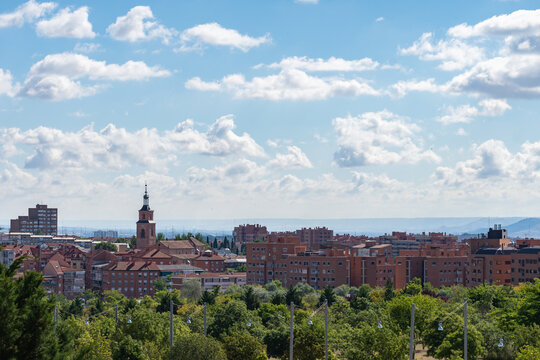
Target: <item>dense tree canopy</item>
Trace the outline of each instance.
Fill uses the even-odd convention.
[[[487,360],[540,360],[540,281],[515,287],[485,286],[470,289],[459,287],[437,289],[413,279],[402,291],[396,291],[390,282],[385,288],[355,287],[346,286],[316,290],[303,283],[285,290],[280,282],[273,282],[264,286],[232,286],[225,290],[202,291],[191,283],[181,291],[160,290],[153,298],[129,299],[114,290],[98,294],[87,290],[80,298],[69,300],[57,295],[48,296],[41,285],[42,275],[32,272],[17,275],[19,260],[10,268],[0,267],[0,359],[131,359],[135,360],[204,359],[287,359],[289,355],[290,325],[290,301],[294,304],[293,348],[296,360],[324,359],[324,302],[328,300],[329,328],[329,359],[408,359],[411,304],[415,303],[415,342],[436,359],[458,359],[463,357],[463,303],[468,298],[468,358]],[[173,305],[173,349],[169,348],[171,301]],[[206,304],[208,336],[204,336],[204,304]],[[115,322],[114,307],[118,307],[118,323]]]

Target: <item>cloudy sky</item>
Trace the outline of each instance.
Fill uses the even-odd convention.
[[[271,1],[153,1],[146,3],[127,1],[2,1],[0,7],[0,184],[4,193],[0,220],[16,216],[38,202],[58,207],[62,219],[128,219],[136,217],[145,181],[149,184],[152,205],[158,219],[251,217],[336,218],[450,216],[540,216],[540,12],[537,1],[466,0],[438,1],[275,0]]]

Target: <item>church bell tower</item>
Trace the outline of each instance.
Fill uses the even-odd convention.
[[[147,190],[147,186],[145,183],[145,192],[143,198],[143,205],[139,212],[139,219],[137,222],[137,228],[136,245],[138,249],[145,249],[153,246],[156,244],[155,221],[154,223],[153,215],[154,211],[150,209],[149,202],[149,196]]]

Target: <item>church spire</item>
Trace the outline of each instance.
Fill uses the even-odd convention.
[[[145,190],[143,198],[143,208],[142,206],[141,210],[150,210],[149,203],[149,197],[147,188],[147,184],[145,182]]]

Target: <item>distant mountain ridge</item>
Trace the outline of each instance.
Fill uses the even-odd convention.
[[[292,231],[305,227],[325,226],[337,233],[362,234],[370,236],[375,236],[396,231],[404,231],[409,233],[436,232],[444,232],[457,235],[470,234],[471,236],[487,232],[495,224],[501,224],[503,228],[507,229],[510,237],[514,238],[533,237],[540,238],[540,218],[530,217],[465,217],[461,218],[383,218],[361,219],[212,219],[197,219],[157,220],[157,232],[164,232],[168,237],[178,233],[199,232],[205,235],[230,236],[235,226],[242,224],[260,224],[266,226],[269,231]],[[101,221],[97,220],[87,221],[65,220],[59,222],[59,232],[83,236],[92,236],[95,230],[117,230],[120,236],[131,236],[135,234],[135,220],[105,220]]]

